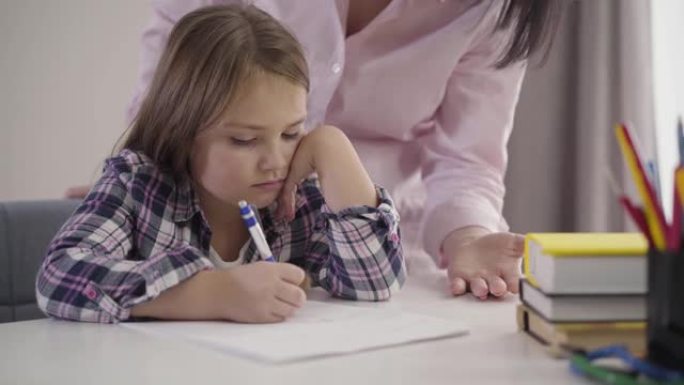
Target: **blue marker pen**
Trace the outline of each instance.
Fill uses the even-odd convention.
[[[270,262],[276,262],[266,240],[265,236],[251,208],[246,201],[239,201],[240,213],[250,234],[256,245],[257,249],[263,260]]]

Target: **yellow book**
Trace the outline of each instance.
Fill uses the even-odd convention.
[[[530,233],[526,235],[523,266],[526,279],[533,285],[547,294],[641,294],[646,292],[646,255],[648,247],[646,239],[639,233]]]

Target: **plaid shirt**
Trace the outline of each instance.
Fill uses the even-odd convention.
[[[128,319],[132,306],[154,299],[162,292],[182,282],[202,270],[215,268],[209,258],[211,231],[202,214],[191,185],[176,183],[170,174],[161,171],[144,155],[124,149],[119,155],[106,160],[102,176],[82,203],[52,241],[37,277],[36,288],[38,306],[48,315],[57,318],[95,322],[116,322]],[[312,178],[300,184],[297,194],[295,219],[290,222],[274,220],[271,207],[258,211],[264,232],[274,254],[280,262],[288,262],[298,265],[308,272],[313,282],[335,296],[348,299],[377,301],[387,299],[403,285],[406,272],[399,234],[398,215],[391,199],[383,188],[376,187],[380,203],[377,208],[364,206],[350,207],[333,214],[326,205],[316,179]],[[251,239],[241,250],[244,264],[260,260],[254,243]]]

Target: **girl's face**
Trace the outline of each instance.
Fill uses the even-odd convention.
[[[261,208],[270,205],[276,198],[288,173],[290,162],[303,132],[303,124],[306,117],[306,89],[280,76],[260,72],[244,85],[220,121],[215,125],[200,131],[194,141],[190,163],[191,173],[201,201],[211,201],[217,205],[237,205],[238,200],[244,200]]]

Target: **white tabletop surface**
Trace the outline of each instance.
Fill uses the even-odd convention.
[[[515,307],[519,298],[512,296],[499,300],[481,302],[469,296],[454,298],[447,295],[444,274],[436,271],[428,260],[415,257],[409,267],[410,278],[402,291],[389,302],[379,304],[353,303],[360,306],[388,306],[465,322],[471,331],[465,336],[280,365],[265,364],[226,354],[182,341],[165,340],[116,325],[103,325],[47,320],[40,320],[0,324],[0,384],[191,384],[339,384],[351,385],[360,384],[545,384],[589,384],[586,380],[577,377],[569,372],[567,361],[551,358],[538,342],[516,330]],[[324,298],[319,291],[313,297]]]

